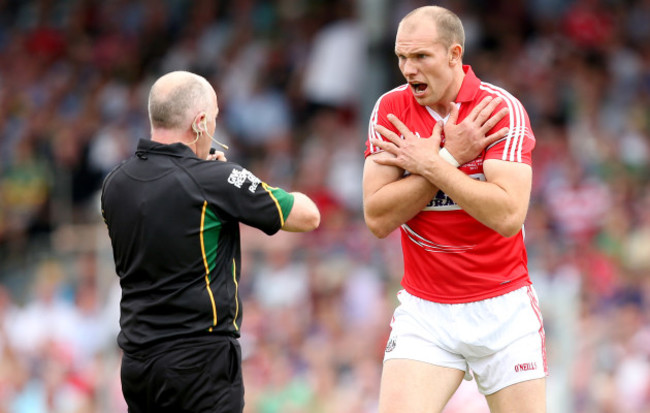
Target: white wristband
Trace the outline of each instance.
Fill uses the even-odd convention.
[[[456,168],[460,166],[460,164],[459,163],[447,149],[443,147],[444,148],[440,149],[439,154],[444,160]]]

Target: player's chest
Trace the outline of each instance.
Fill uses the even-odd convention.
[[[426,112],[419,112],[413,112],[405,116],[405,122],[413,133],[420,138],[429,138],[432,134],[434,127],[438,121],[444,124],[448,121],[448,118],[443,118],[432,115]],[[483,164],[485,151],[482,151],[475,159],[463,165],[459,168],[469,176],[483,175]],[[444,146],[447,138],[443,129],[441,140],[441,146]],[[459,117],[458,124],[463,120]]]

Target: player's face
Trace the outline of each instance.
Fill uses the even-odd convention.
[[[430,22],[420,22],[416,21],[402,22],[396,35],[395,52],[398,58],[399,66],[401,72],[410,86],[413,94],[419,104],[432,107],[434,109],[445,105],[456,97],[450,96],[453,88],[454,72],[450,63],[450,50],[437,40],[438,36],[436,26]]]

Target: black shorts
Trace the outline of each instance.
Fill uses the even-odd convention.
[[[154,350],[147,354],[130,355],[124,354],[122,361],[121,376],[123,393],[128,406],[129,413],[241,413],[244,405],[244,392],[241,368],[241,348],[236,338],[220,337],[213,341],[194,342],[186,340],[163,351]]]

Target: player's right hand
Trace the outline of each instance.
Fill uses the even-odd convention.
[[[459,111],[457,106],[454,102],[450,103],[450,116],[444,126],[445,140],[444,146],[447,150],[461,165],[474,159],[489,145],[506,136],[509,130],[506,126],[491,134],[487,135],[508,113],[509,109],[505,107],[493,114],[498,105],[502,103],[502,97],[493,98],[488,96],[479,103],[462,122],[457,123]]]

